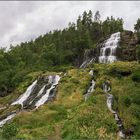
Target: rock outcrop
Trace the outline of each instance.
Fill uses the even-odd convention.
[[[131,31],[125,31],[121,33],[121,39],[120,46],[118,48],[116,54],[117,52],[117,56],[119,60],[124,61],[136,61],[137,59],[137,48],[138,40],[135,34]]]

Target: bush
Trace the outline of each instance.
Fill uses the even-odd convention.
[[[133,95],[132,100],[132,102],[138,105],[140,105],[140,94],[135,94],[137,95]]]
[[[140,84],[140,71],[135,71],[132,76],[132,80],[135,82],[139,82]]]
[[[126,95],[123,99],[125,106],[128,107],[131,105],[131,98],[127,96]]]
[[[124,76],[125,77],[126,75],[126,77],[130,75],[131,75],[131,71],[129,69],[125,68],[124,67],[120,68],[116,66],[115,66],[111,68],[108,73],[110,75],[111,74],[113,76],[119,77],[120,78]]]
[[[137,49],[138,60],[140,64],[140,44]]]
[[[132,104],[129,108],[130,113],[132,113],[136,118],[140,119],[140,106],[136,104]]]
[[[17,126],[13,123],[9,124],[7,124],[3,126],[2,131],[2,137],[6,139],[10,139],[15,136],[17,135],[18,131],[18,130]]]

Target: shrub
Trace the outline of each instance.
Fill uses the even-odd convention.
[[[121,67],[123,68],[117,68],[119,67],[115,66],[111,68],[108,73],[110,75],[111,74],[113,76],[119,77],[119,78],[123,76],[127,76],[131,75],[131,71],[129,69],[125,68]]]
[[[125,106],[128,107],[131,105],[131,98],[127,96],[126,95],[123,99]]]
[[[140,105],[140,94],[135,94],[137,95],[133,95],[132,100],[132,102],[138,105]]]
[[[140,84],[140,71],[135,71],[132,76],[132,80],[135,82],[139,82]]]
[[[3,126],[2,131],[2,137],[6,139],[10,139],[15,136],[17,135],[18,131],[18,130],[17,126],[13,123],[9,124],[7,124]]]
[[[136,118],[140,119],[140,106],[136,104],[132,104],[129,108],[129,110]]]

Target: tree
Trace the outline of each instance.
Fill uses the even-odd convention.
[[[116,32],[120,32],[123,31],[123,20],[119,18],[115,19],[112,15],[110,18],[108,16],[107,18],[102,24],[102,26],[103,36],[107,36],[108,35]]]
[[[92,24],[92,11],[90,9],[87,16],[87,26],[89,30]]]
[[[94,18],[94,21],[99,23],[100,21],[101,16],[100,15],[99,11],[96,11]]]
[[[137,58],[140,64],[140,45],[138,45],[137,48]]]
[[[87,21],[88,15],[86,11],[84,11],[82,19],[82,23],[85,27],[87,23]]]
[[[140,44],[140,18],[138,18],[137,22],[134,26],[135,31],[137,34],[139,42]]]

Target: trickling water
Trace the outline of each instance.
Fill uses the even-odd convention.
[[[51,85],[52,86],[48,89],[47,90],[45,95],[44,95],[36,102],[35,107],[37,108],[45,103],[48,99],[51,91],[56,88],[56,86],[58,83],[60,79],[60,76],[58,75],[54,75],[56,76],[49,76],[49,82]]]
[[[118,46],[118,44],[120,40],[120,32],[119,32],[112,34],[110,38],[107,40],[106,41],[104,44],[104,48],[103,46],[100,50],[99,63],[111,63],[117,61],[116,55],[115,52],[116,54],[116,49]],[[106,53],[109,49],[109,55],[106,55]]]
[[[16,114],[15,112],[14,114],[12,114],[8,116],[4,119],[0,121],[0,127],[2,127],[7,121],[12,119]]]
[[[89,74],[92,76],[93,76],[93,70],[90,70]]]
[[[81,68],[85,68],[89,65],[93,63],[94,59],[93,57],[92,59],[88,59],[83,62],[80,67]]]
[[[93,70],[90,70],[89,74],[92,76],[92,79],[90,83],[90,86],[87,91],[85,95],[84,94],[85,102],[91,94],[95,89],[95,84],[96,84],[93,78]]]
[[[95,88],[95,81],[93,79],[91,82],[91,85],[88,90],[84,97],[85,97],[85,102],[94,90]]]
[[[23,108],[23,103],[30,95],[35,87],[37,83],[37,80],[35,80],[27,89],[24,94],[20,96],[17,100],[18,101],[13,102],[11,105],[21,104]]]
[[[112,108],[113,103],[114,99],[113,95],[107,93],[107,103],[108,109],[111,111],[109,112],[116,113]]]
[[[119,116],[116,111],[115,112],[112,108],[114,101],[114,96],[108,93],[111,89],[110,84],[111,83],[104,83],[103,86],[103,90],[105,91],[107,98],[107,106],[110,111],[110,112],[114,114],[114,117],[118,126],[119,131],[118,134],[121,138],[125,138],[125,136],[123,124],[120,118],[119,117]]]

